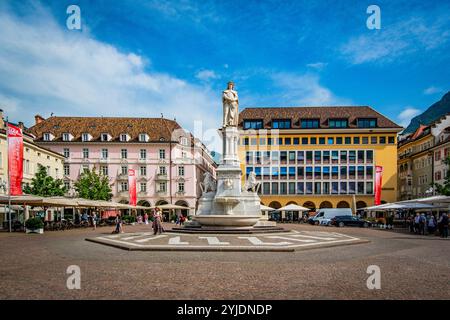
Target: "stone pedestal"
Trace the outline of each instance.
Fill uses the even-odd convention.
[[[200,199],[197,214],[193,219],[202,226],[231,227],[249,227],[255,225],[261,218],[260,199],[256,192],[242,190],[241,177],[242,173],[238,153],[238,148],[239,132],[237,127],[229,126],[221,129],[223,140],[223,160],[216,172],[216,192],[205,192]]]

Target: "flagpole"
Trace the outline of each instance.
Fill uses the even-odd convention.
[[[11,198],[10,185],[11,187],[10,178],[10,172],[9,153],[9,121],[7,116],[6,121],[6,130],[7,148],[8,166],[8,170],[7,174],[8,178],[8,214],[9,230],[10,234],[12,231],[11,212]]]

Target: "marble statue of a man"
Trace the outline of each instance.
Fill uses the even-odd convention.
[[[222,99],[223,103],[223,127],[232,126],[238,126],[238,95],[234,88],[234,83],[230,81],[227,86],[227,89],[223,91]]]

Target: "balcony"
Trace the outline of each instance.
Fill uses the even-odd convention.
[[[158,174],[160,173],[156,174],[156,179],[154,180],[159,181],[167,181],[169,180],[168,177],[167,173],[163,174]]]

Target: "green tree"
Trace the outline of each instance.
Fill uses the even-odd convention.
[[[448,167],[447,173],[443,184],[442,185],[437,183],[434,184],[436,192],[441,195],[450,196],[450,157],[447,157],[444,161],[444,162]]]
[[[31,185],[27,184],[24,188],[24,193],[29,194],[46,197],[53,196],[62,196],[65,194],[66,190],[62,179],[55,179],[47,174],[47,170],[45,167],[39,164],[37,173],[35,175],[32,180]]]
[[[75,189],[78,193],[79,197],[92,200],[110,200],[112,196],[112,191],[110,187],[109,182],[108,176],[98,174],[95,169],[91,170],[87,170],[82,173],[78,180],[74,185]]]

